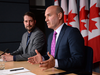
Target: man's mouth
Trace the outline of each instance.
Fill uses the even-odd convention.
[[[26,27],[30,27],[32,26],[28,26]]]

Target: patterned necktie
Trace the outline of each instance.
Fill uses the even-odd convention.
[[[56,36],[57,32],[55,30],[53,36],[53,37],[51,45],[51,55],[53,55],[54,57],[55,52],[56,40]]]

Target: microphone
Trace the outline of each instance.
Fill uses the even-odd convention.
[[[4,54],[9,51],[8,47],[0,56]]]

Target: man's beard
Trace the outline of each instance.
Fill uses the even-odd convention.
[[[26,26],[26,30],[30,32],[35,28],[33,27],[29,28],[29,30]]]

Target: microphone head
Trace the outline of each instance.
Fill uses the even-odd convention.
[[[8,47],[4,52],[8,52],[9,51]]]
[[[8,47],[0,56],[4,54],[9,51]]]

